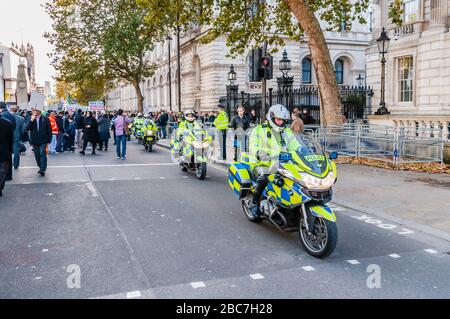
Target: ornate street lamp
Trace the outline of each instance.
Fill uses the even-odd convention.
[[[364,76],[363,78],[359,72],[358,78],[357,76],[356,80],[359,88],[361,88],[363,86]]]
[[[226,86],[227,90],[227,112],[230,116],[231,114],[231,109],[235,110],[236,104],[236,99],[238,94],[238,90],[239,86],[235,84],[237,78],[237,74],[234,70],[234,65],[232,64],[231,63],[230,70],[228,73],[228,77],[229,85]]]
[[[282,73],[284,77],[287,77],[288,72],[291,70],[291,60],[288,59],[288,57],[286,49],[284,49],[283,56],[283,57],[279,62],[279,69]]]
[[[376,112],[375,111],[375,115],[385,115],[390,113],[386,107],[385,100],[385,66],[386,60],[385,56],[388,52],[390,39],[387,34],[384,27],[383,28],[380,36],[377,40],[378,51],[381,56],[381,64],[382,68],[381,73],[381,91],[380,106]]]
[[[283,57],[279,62],[279,69],[282,73],[282,77],[277,77],[277,81],[279,93],[279,96],[281,96],[281,103],[289,109],[291,105],[289,98],[292,92],[292,88],[294,80],[294,76],[288,76],[288,74],[291,69],[291,60],[288,59],[286,48],[283,53]]]

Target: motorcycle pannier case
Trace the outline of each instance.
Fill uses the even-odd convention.
[[[230,165],[228,172],[228,183],[235,193],[237,195],[241,198],[245,197],[248,193],[251,187],[251,179],[249,169],[250,166],[245,164],[235,162]]]

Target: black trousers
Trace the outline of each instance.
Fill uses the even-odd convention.
[[[87,147],[87,144],[90,142],[86,140],[83,141],[83,146],[82,150],[85,151]],[[92,153],[94,154],[95,152],[96,144],[95,142],[91,142],[92,146]]]
[[[8,161],[2,161],[4,162],[0,162],[0,190],[1,192],[4,188],[7,177],[9,170],[10,162]]]
[[[100,147],[99,148],[101,151],[104,147],[106,151],[108,148],[108,139],[104,140],[100,140],[99,143]]]

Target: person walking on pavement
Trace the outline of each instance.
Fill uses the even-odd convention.
[[[12,122],[4,118],[0,112],[0,198],[3,194],[3,190],[5,187],[5,183],[9,174],[11,163],[12,161],[11,154],[13,150],[13,144],[14,132]]]
[[[45,174],[47,167],[47,151],[48,145],[52,139],[52,131],[51,127],[50,122],[47,118],[42,115],[40,110],[34,108],[33,114],[27,127],[27,131],[30,131],[30,144],[32,145],[37,165],[38,165],[39,169],[38,173],[43,177]]]
[[[122,109],[119,109],[117,116],[113,121],[116,137],[116,151],[117,159],[126,160],[126,149],[127,135],[129,134],[128,129],[128,124],[131,123],[131,119],[125,114],[124,114]]]
[[[49,116],[48,118],[50,122],[52,133],[52,137],[49,151],[50,155],[54,155],[56,154],[57,138],[59,131],[56,121],[56,113],[53,111],[52,111]]]
[[[76,128],[76,132],[75,141],[79,150],[80,149],[82,148],[82,135],[84,127],[84,117],[81,109],[78,109],[77,114],[74,119]]]
[[[63,151],[64,153],[64,117],[63,119],[64,114],[63,112],[59,112],[56,116],[56,122],[58,129],[57,139],[56,152],[62,153]]]
[[[98,123],[96,119],[94,117],[92,112],[88,110],[86,118],[84,120],[83,140],[83,144],[82,151],[78,152],[82,155],[85,155],[85,151],[88,143],[92,143],[92,155],[93,155],[97,154],[95,152],[96,144],[98,140]]]
[[[231,127],[234,131],[235,155],[234,160],[236,161],[239,159],[241,152],[245,152],[247,148],[247,138],[246,131],[250,126],[250,122],[247,116],[244,115],[246,109],[242,105],[237,108],[238,114],[232,119],[231,123]]]
[[[25,131],[24,118],[17,113],[18,109],[14,106],[12,107],[11,108],[11,113],[15,118],[15,126],[13,142],[13,151],[14,155],[13,164],[14,169],[18,169],[20,164],[20,146],[21,140]]]
[[[0,102],[0,113],[2,117],[11,122],[11,124],[14,132],[15,129],[15,117],[7,110],[7,106],[5,102]],[[7,173],[6,181],[11,181],[12,179],[12,161],[10,161],[9,164],[8,175]]]
[[[167,123],[169,119],[168,114],[164,111],[162,111],[159,118],[159,122],[162,132],[162,139],[166,139],[167,137]]]
[[[303,121],[300,117],[300,114],[298,110],[297,109],[297,113],[294,108],[294,111],[291,116],[292,118],[292,122],[290,128],[291,130],[296,136],[302,133],[304,129],[304,125]]]
[[[106,113],[102,113],[98,121],[99,134],[100,140],[100,146],[99,150],[102,151],[104,147],[104,151],[108,151],[108,142],[111,137],[110,132],[111,121],[110,120]]]
[[[226,159],[226,143],[227,131],[229,122],[229,118],[227,113],[225,110],[225,106],[222,104],[218,104],[219,112],[219,113],[213,123],[216,128],[218,131],[220,150],[221,154],[220,158],[225,161]]]
[[[13,142],[14,132],[12,122],[2,117],[0,113],[0,196],[1,198],[10,168],[10,164],[12,161],[11,155],[13,150]]]

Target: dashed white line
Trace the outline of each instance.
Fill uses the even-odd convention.
[[[390,254],[389,256],[392,258],[396,259],[402,257],[400,255],[396,254]]]
[[[360,263],[360,262],[356,260],[347,260],[347,262],[353,265],[361,264]]]
[[[314,271],[315,269],[311,266],[305,266],[301,268],[304,270],[310,272],[310,271]]]
[[[36,280],[41,280],[43,278],[41,277],[35,277]]]
[[[48,249],[42,249],[42,252],[48,252]]]
[[[250,276],[253,280],[257,280],[265,278],[264,277],[264,276],[258,273],[256,274],[251,274]]]
[[[201,288],[207,287],[206,286],[204,282],[192,282],[191,284],[192,288],[196,289]]]
[[[431,249],[425,249],[424,251],[429,253],[432,254],[436,254],[439,253],[435,250]]]
[[[140,292],[141,291],[131,291],[133,292],[128,292],[127,295],[127,299],[138,298],[142,296]]]

